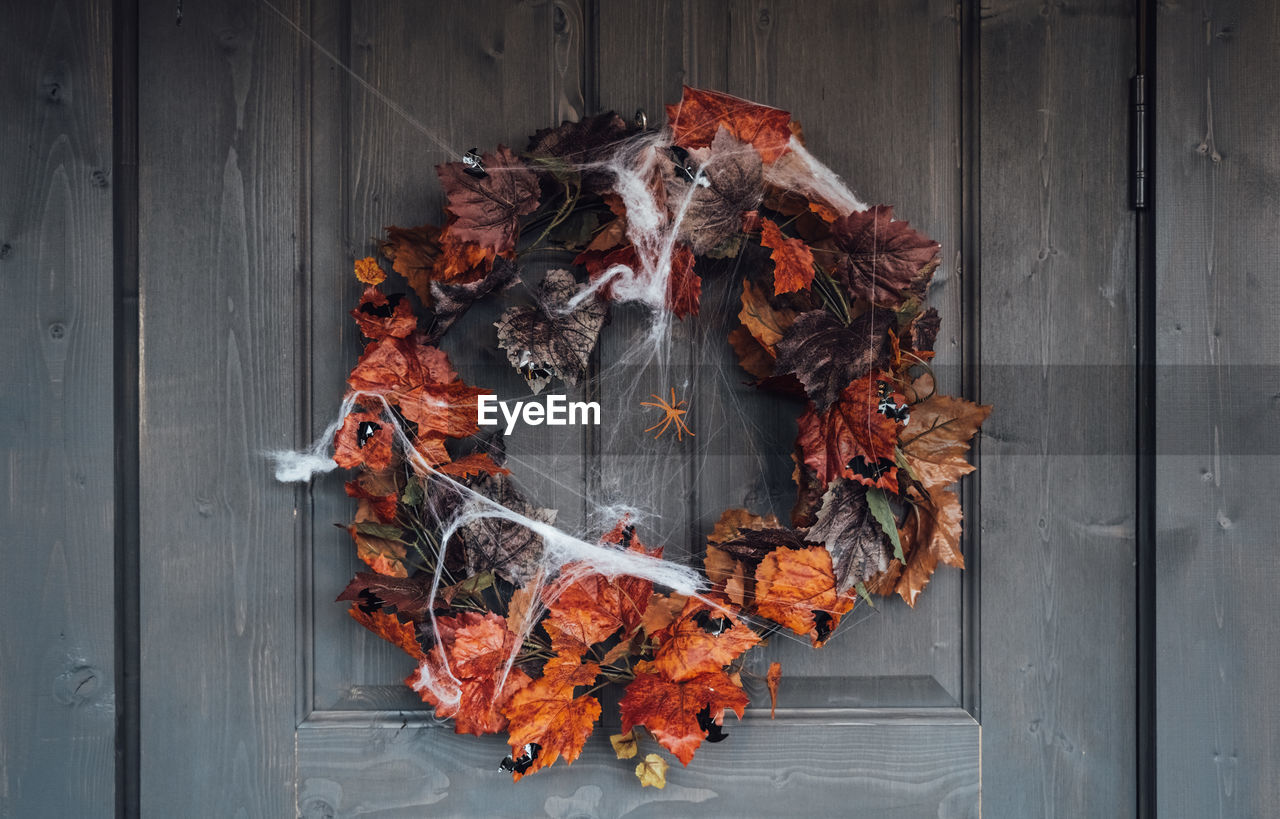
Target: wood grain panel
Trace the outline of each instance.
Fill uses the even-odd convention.
[[[300,39],[264,2],[187,4],[182,26],[175,26],[173,3],[145,2],[140,7],[140,98],[141,486],[141,810],[143,815],[284,816],[293,810],[296,554],[301,533],[297,489],[275,483],[262,451],[295,445],[299,438],[300,358],[305,355],[304,281],[298,233],[302,124],[299,117]],[[299,7],[289,2],[280,11],[297,20]]]
[[[470,5],[463,14],[451,3],[353,3],[346,21],[338,4],[326,4],[315,31],[324,47],[376,90],[348,78],[333,60],[313,54],[314,106],[313,270],[312,431],[322,431],[336,411],[347,374],[363,346],[347,312],[358,297],[359,286],[351,274],[352,260],[376,252],[376,241],[387,225],[443,224],[443,195],[434,166],[457,159],[471,146],[486,152],[501,143],[523,151],[526,137],[558,116],[580,116],[584,22],[580,5],[493,1]],[[313,577],[315,708],[421,708],[419,698],[404,687],[403,654],[353,623],[334,598],[361,568],[349,536],[331,524],[349,520],[354,506],[342,490],[343,475],[335,472],[315,483]],[[558,510],[558,520],[571,529],[582,521],[584,452],[580,428],[521,427],[507,441],[511,469],[534,503]],[[464,381],[494,390],[501,399],[528,400],[529,389],[498,347],[493,324],[502,310],[495,304],[480,304],[453,328],[442,343]],[[535,285],[544,270],[567,260],[546,255],[526,260],[525,283]],[[580,399],[581,391],[556,384],[547,389]]]
[[[1134,222],[1127,208],[1127,83],[1133,69],[1132,2],[1112,1],[1037,5],[1010,1],[983,4],[980,34],[980,397],[997,408],[986,425],[981,455],[981,721],[983,725],[984,811],[991,816],[1125,816],[1134,811],[1134,459],[1133,454]]]
[[[928,298],[943,319],[936,363],[941,389],[958,394],[963,320],[960,308],[960,39],[956,4],[944,0],[768,3],[740,1],[730,6],[728,92],[789,110],[803,126],[808,148],[867,202],[894,204],[896,215],[943,244],[943,259]],[[762,670],[776,658],[793,674],[832,678],[918,677],[935,681],[920,704],[960,704],[962,650],[961,575],[941,567],[914,610],[895,597],[855,612],[846,632],[816,653],[803,641],[778,641],[759,657]],[[745,414],[758,428],[726,430],[726,441],[700,460],[699,522],[705,534],[725,507],[747,505],[787,520],[794,497],[790,455],[802,406],[743,386],[733,351],[722,342],[708,350],[721,383],[709,378],[701,400],[727,415]],[[723,295],[722,310],[734,322],[740,288]]]
[[[1280,647],[1276,532],[1280,522],[1274,488],[1280,475],[1274,432],[1280,377],[1280,343],[1276,331],[1280,291],[1274,268],[1280,253],[1280,121],[1276,116],[1280,93],[1274,80],[1280,67],[1280,9],[1269,3],[1217,2],[1200,4],[1161,4],[1158,20],[1157,179],[1157,460],[1157,806],[1162,815],[1233,817],[1271,816],[1280,812],[1280,725],[1273,716]]]
[[[749,712],[744,723],[727,722],[728,741],[703,747],[690,767],[671,766],[665,789],[639,788],[634,777],[635,760],[617,761],[602,732],[590,739],[582,756],[571,767],[560,763],[514,785],[496,766],[507,750],[499,737],[457,736],[446,728],[369,715],[308,723],[300,728],[300,810],[302,817],[348,817],[372,814],[388,817],[636,817],[754,817],[773,816],[899,818],[978,817],[978,726],[963,712],[896,715],[873,712],[834,718],[828,715],[789,717],[781,711],[773,723],[766,712]]]
[[[110,816],[115,808],[114,600],[112,578],[114,548],[113,359],[111,3],[103,2],[29,4],[9,1],[0,11],[0,77],[0,188],[0,383],[5,384],[0,409],[5,419],[0,439],[7,463],[0,481],[6,562],[0,608],[0,703],[0,816]]]

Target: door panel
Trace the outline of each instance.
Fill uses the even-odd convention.
[[[1280,726],[1273,707],[1280,650],[1276,533],[1280,523],[1275,487],[1280,479],[1280,444],[1275,419],[1280,380],[1280,342],[1276,333],[1280,288],[1275,271],[1280,252],[1280,117],[1280,96],[1274,80],[1280,67],[1280,19],[1271,3],[1225,2],[1202,5],[1162,5],[1158,19],[1157,190],[1158,485],[1157,526],[1157,806],[1162,814],[1231,817],[1275,816],[1280,809]]]
[[[1116,815],[1131,806],[1132,705],[1130,382],[1113,374],[1083,390],[1070,366],[1122,369],[1130,359],[1131,230],[1123,199],[1124,92],[1129,65],[1127,5],[1111,1],[1075,11],[1011,3],[979,10],[948,2],[641,3],[503,2],[472,4],[319,1],[288,6],[236,2],[188,10],[180,31],[160,4],[143,4],[143,198],[144,364],[144,504],[158,511],[143,531],[143,589],[162,588],[144,607],[144,785],[148,809],[174,816],[187,812],[164,782],[204,782],[195,794],[213,815],[287,813],[295,800],[308,815],[755,814],[976,816],[982,772],[989,815]],[[756,670],[783,661],[782,708],[770,722],[757,686],[747,718],[662,790],[639,789],[599,732],[575,766],[558,765],[513,787],[495,770],[502,738],[458,737],[435,723],[400,682],[410,669],[394,650],[355,627],[333,599],[359,567],[341,523],[351,514],[337,474],[299,491],[270,483],[268,467],[240,455],[304,442],[328,424],[360,345],[345,313],[359,292],[348,271],[387,225],[439,221],[441,197],[433,166],[471,147],[510,143],[561,118],[609,107],[658,119],[686,81],[789,107],[804,125],[809,147],[871,201],[884,201],[946,248],[932,299],[945,320],[937,367],[946,391],[974,390],[997,407],[967,499],[969,572],[940,571],[915,610],[887,600],[819,652],[782,640],[758,653]],[[792,419],[730,378],[691,378],[691,399],[707,419],[690,457],[670,464],[670,507],[659,510],[649,538],[697,545],[727,505],[787,512]],[[522,484],[574,524],[607,476],[590,471],[604,442],[586,436],[573,447],[526,429],[512,443]],[[463,376],[514,395],[520,384],[492,352],[492,333],[477,321],[449,347]],[[734,372],[722,344],[708,362],[691,321],[679,329],[683,359],[713,373]],[[759,429],[749,437],[715,420],[731,399],[747,405]],[[189,269],[188,248],[211,277],[165,277],[166,269]],[[219,384],[215,403],[193,383],[192,368]],[[724,282],[707,281],[707,303],[734,299]],[[769,467],[736,453],[750,439]],[[209,738],[195,753],[177,747],[195,735]]]
[[[1108,0],[1084,4],[997,2],[983,5],[980,64],[980,289],[976,295],[980,335],[980,396],[996,407],[984,430],[977,487],[967,511],[981,519],[980,585],[981,685],[985,813],[990,816],[1125,816],[1135,810],[1134,452],[1134,217],[1128,209],[1127,85],[1134,68],[1132,2]]]

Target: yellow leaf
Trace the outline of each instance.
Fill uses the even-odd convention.
[[[638,748],[638,742],[633,728],[625,733],[621,734],[615,734],[610,736],[610,742],[615,752],[618,759],[629,759],[636,756]]]
[[[656,753],[650,753],[636,767],[636,775],[642,786],[652,786],[661,789],[665,788],[666,782],[666,772],[668,768],[668,763]]]

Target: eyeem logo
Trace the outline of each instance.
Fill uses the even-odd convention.
[[[587,424],[600,425],[600,405],[596,402],[568,401],[565,395],[552,394],[547,396],[545,405],[532,401],[502,402],[493,395],[481,395],[477,397],[477,424],[483,427],[499,426],[501,422],[498,417],[499,409],[506,423],[505,434],[512,434],[518,420],[533,427],[544,424],[554,426]]]

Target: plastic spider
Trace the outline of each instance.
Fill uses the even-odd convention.
[[[657,429],[654,439],[660,437],[673,422],[676,426],[678,441],[682,439],[684,433],[695,436],[694,432],[689,428],[681,416],[685,415],[689,411],[685,408],[688,402],[681,400],[677,401],[674,387],[670,392],[671,397],[669,402],[655,394],[651,395],[656,402],[640,402],[640,405],[658,408],[664,412],[664,417],[644,432],[648,432]]]

